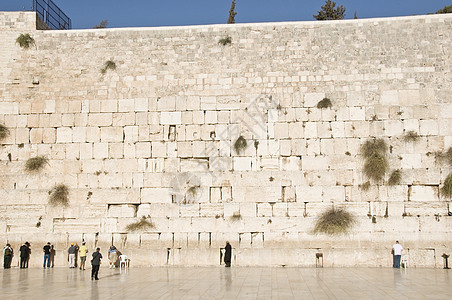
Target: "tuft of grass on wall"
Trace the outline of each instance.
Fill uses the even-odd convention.
[[[38,156],[36,157],[35,157],[28,159],[25,165],[25,170],[29,172],[39,171],[40,170],[48,163],[48,159],[44,156]]]
[[[64,184],[61,184],[57,185],[49,191],[50,196],[49,199],[49,204],[53,206],[68,206],[69,204],[69,197],[68,199],[69,193],[69,188]]]
[[[232,43],[232,38],[229,36],[226,37],[219,40],[219,44],[223,45],[224,46]]]
[[[387,147],[386,142],[382,139],[373,139],[365,142],[361,147],[361,152],[365,159],[363,173],[364,171],[365,176],[376,181],[382,180],[389,166],[386,157]]]
[[[16,42],[21,48],[26,49],[30,48],[31,46],[35,44],[35,40],[31,37],[29,33],[25,33],[27,34],[20,34],[18,38],[17,37]]]
[[[420,137],[417,132],[413,131],[408,131],[405,135],[404,137],[404,141],[407,142],[414,142],[418,141]]]
[[[232,216],[230,218],[232,222],[237,222],[241,220],[242,218],[241,214],[239,213],[241,212],[234,212]]]
[[[369,190],[371,186],[370,181],[368,181],[364,183],[359,185],[358,187],[362,190],[365,191],[365,192]]]
[[[104,66],[101,70],[101,74],[105,74],[108,70],[116,70],[116,63],[114,61],[110,60],[109,60],[105,62]]]
[[[388,185],[392,186],[397,185],[399,185],[401,181],[401,177],[402,175],[401,170],[394,170],[391,174],[389,179],[388,180]]]
[[[155,226],[150,217],[150,216],[144,217],[146,216],[142,216],[142,218],[138,221],[127,225],[126,227],[126,231],[134,232],[139,231],[141,232],[150,230],[155,228]]]
[[[332,107],[332,103],[330,99],[325,97],[326,98],[324,98],[320,101],[318,102],[317,107],[317,108],[322,109],[328,108]]]
[[[331,208],[326,211],[317,219],[314,230],[314,233],[323,233],[329,235],[335,235],[344,234],[348,232],[353,226],[356,222],[356,218],[352,214],[348,212],[344,209],[337,209]]]
[[[443,184],[443,187],[441,187],[440,192],[443,197],[451,199],[452,197],[452,173],[449,173],[449,174],[446,178]]]
[[[243,136],[239,136],[235,142],[233,146],[236,153],[239,154],[244,150],[246,149],[247,145],[247,143],[244,137]]]
[[[450,147],[446,152],[444,156],[445,156],[445,158],[451,167],[452,165],[452,147]]]
[[[1,124],[0,125],[0,140],[2,140],[8,136],[10,132],[8,128],[5,125]]]

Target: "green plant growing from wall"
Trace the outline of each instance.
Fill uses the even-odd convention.
[[[247,143],[244,137],[243,136],[239,136],[235,142],[233,146],[236,153],[240,155],[241,152],[246,149],[247,145]]]
[[[144,232],[155,228],[155,226],[151,219],[151,218],[148,214],[147,218],[146,216],[142,216],[142,217],[140,220],[127,225],[126,227],[126,231],[133,232],[139,231],[140,232]]]
[[[40,228],[41,226],[41,224],[42,216],[40,216],[37,223],[36,224],[36,228]]]
[[[401,170],[394,170],[391,174],[389,179],[388,180],[388,185],[392,186],[400,184],[401,180],[401,176],[402,176]]]
[[[242,218],[241,214],[239,213],[241,212],[234,212],[232,216],[231,215],[230,220],[233,222],[237,222],[241,220]]]
[[[35,157],[28,159],[25,165],[25,170],[28,172],[32,172],[41,170],[45,165],[46,164],[48,164],[48,158],[47,158],[44,156],[39,156]]]
[[[444,182],[443,185],[440,190],[441,195],[445,198],[447,198],[451,199],[452,197],[452,173],[449,173]]]
[[[104,66],[101,70],[101,74],[105,74],[107,71],[108,70],[116,70],[116,63],[114,62],[115,61],[109,60],[105,62]]]
[[[31,35],[27,33],[25,34],[20,34],[18,38],[17,37],[16,42],[21,48],[26,49],[31,48],[29,47],[35,44],[35,40],[30,36]]]
[[[224,46],[232,43],[232,38],[229,36],[226,37],[219,40],[219,44],[223,45]]]
[[[321,109],[330,108],[332,107],[332,103],[330,99],[325,97],[326,98],[324,98],[320,101],[318,102],[317,107],[317,108]]]
[[[387,147],[386,142],[382,139],[373,139],[365,142],[361,147],[361,152],[365,158],[364,167],[363,171],[364,171],[365,176],[376,181],[382,180],[388,168],[388,162],[386,157]]]
[[[404,137],[404,141],[407,142],[415,142],[419,140],[419,136],[417,132],[413,131],[408,131],[405,135]]]
[[[314,233],[323,233],[329,235],[335,235],[344,234],[348,232],[353,226],[356,222],[356,218],[352,214],[348,212],[344,209],[339,209],[331,208],[326,211],[320,215],[315,224]]]
[[[10,132],[9,130],[5,125],[1,124],[0,125],[0,141],[7,137],[8,136]]]
[[[49,191],[49,196],[50,194],[49,200],[49,204],[53,206],[68,206],[69,204],[69,197],[68,199],[69,193],[69,188],[64,184],[60,184],[58,185],[57,185]]]

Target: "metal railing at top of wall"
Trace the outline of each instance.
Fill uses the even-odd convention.
[[[51,0],[33,0],[33,11],[36,11],[41,20],[47,24],[51,29],[60,30],[72,29],[71,19]]]

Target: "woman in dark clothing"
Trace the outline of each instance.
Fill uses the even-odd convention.
[[[228,241],[226,241],[225,251],[224,260],[226,268],[231,266],[231,262],[232,248]]]
[[[100,252],[100,248],[98,248],[97,247],[96,252],[93,253],[92,256],[93,257],[91,261],[92,265],[92,267],[91,280],[96,279],[94,280],[99,280],[98,275],[99,270],[101,262],[102,256],[102,255]]]

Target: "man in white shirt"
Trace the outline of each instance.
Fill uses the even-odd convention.
[[[403,248],[399,243],[399,241],[395,241],[397,242],[393,245],[392,251],[393,250],[394,259],[393,268],[400,268],[401,255],[402,255]]]

